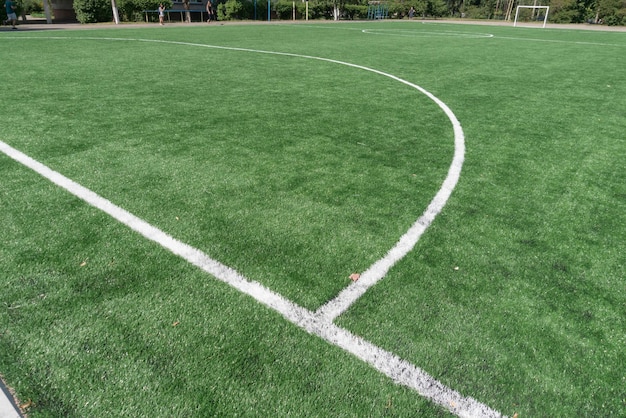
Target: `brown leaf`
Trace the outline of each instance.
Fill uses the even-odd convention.
[[[352,273],[349,277],[351,280],[355,282],[360,278],[360,274],[358,273]]]
[[[175,321],[172,325],[174,327],[180,324],[180,322],[179,321]]]
[[[30,399],[24,403],[20,405],[20,409],[24,411],[25,411],[34,406],[34,401],[33,403]]]

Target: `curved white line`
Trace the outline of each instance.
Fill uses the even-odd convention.
[[[251,281],[231,268],[211,258],[203,252],[176,239],[97,194],[6,144],[0,140],[0,151],[43,176],[89,204],[99,209],[143,236],[184,259],[223,282],[252,297],[260,303],[277,311],[286,319],[307,331],[354,355],[398,383],[408,387],[460,417],[501,417],[500,413],[470,397],[466,397],[442,384],[420,368],[332,323],[330,311],[337,312],[337,308],[323,310],[315,313],[301,307],[255,281]],[[464,154],[464,137],[460,124],[450,109],[442,102],[430,93],[418,86],[387,73],[357,65],[329,59],[285,53],[187,43],[139,39],[136,41],[170,43],[308,58],[341,64],[370,71],[396,80],[412,87],[425,94],[441,107],[452,122],[455,136],[455,154],[446,179],[442,187],[423,214],[384,258],[375,263],[360,281],[362,286],[352,286],[347,289],[358,288],[354,295],[361,294],[383,276],[387,270],[413,248],[419,237],[443,207],[459,178]],[[96,39],[129,40],[117,38],[81,38],[86,39]],[[350,299],[342,296],[342,306]],[[57,37],[54,39],[78,39]]]
[[[388,73],[365,66],[327,58],[291,53],[232,47],[221,46],[175,41],[129,38],[106,38],[84,37],[69,38],[65,37],[48,37],[52,39],[74,39],[127,41],[174,44],[207,48],[257,53],[310,59],[342,65],[374,73],[399,82],[419,91],[439,106],[444,112],[452,124],[454,133],[454,156],[446,177],[440,189],[424,212],[386,255],[371,266],[362,274],[358,281],[353,283],[340,292],[338,296],[320,307],[317,312],[320,316],[332,321],[342,313],[370,288],[383,278],[389,270],[394,265],[413,249],[420,237],[444,207],[458,181],[463,163],[465,150],[464,134],[459,121],[449,107],[434,95],[423,88],[415,84]]]

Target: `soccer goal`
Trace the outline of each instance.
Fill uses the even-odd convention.
[[[538,9],[540,10],[545,9],[545,12],[543,16],[543,24],[542,28],[545,28],[546,26],[549,10],[549,6],[530,6],[520,5],[516,7],[516,12],[514,22],[514,26],[517,26],[518,21],[530,22],[531,21],[539,21],[541,18],[541,13],[537,13],[535,16],[535,10]],[[523,9],[520,16],[520,9]],[[526,9],[532,9],[528,11]]]

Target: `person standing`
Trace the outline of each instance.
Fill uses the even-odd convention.
[[[409,19],[413,19],[415,12],[415,10],[413,6],[411,6],[409,11],[408,13]]]
[[[191,23],[190,3],[190,1],[188,0],[182,0],[184,11],[185,9],[185,22],[187,23]]]
[[[162,2],[161,4],[160,2],[158,10],[159,14],[159,21],[160,25],[164,25],[164,19],[165,7]]]
[[[211,0],[207,0],[206,7],[207,15],[208,13],[208,18],[207,23],[209,23],[213,20],[214,20],[213,12],[213,8]]]
[[[5,24],[11,21],[13,31],[17,29],[16,24],[17,23],[16,6],[15,2],[11,0],[5,0],[5,7],[7,16],[7,20]]]

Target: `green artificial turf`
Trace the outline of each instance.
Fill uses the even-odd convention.
[[[626,40],[623,33],[422,23],[417,21],[292,25],[239,25],[3,33],[3,57],[11,96],[0,104],[3,131],[0,139],[159,228],[307,309],[315,310],[350,283],[349,274],[363,271],[386,253],[424,210],[444,180],[454,151],[452,125],[438,106],[416,90],[377,73],[305,56],[336,60],[385,72],[425,88],[451,107],[465,132],[466,152],[461,179],[446,207],[409,255],[337,320],[337,324],[418,366],[442,383],[509,416],[622,416],[626,411],[626,306],[624,261],[626,252],[625,93],[623,74]],[[31,401],[28,416],[446,416],[447,412],[330,344],[291,325],[283,317],[183,261],[0,153],[0,287],[0,372],[23,402]],[[207,48],[200,45],[224,46],[243,50]],[[301,56],[265,54],[264,50]]]

